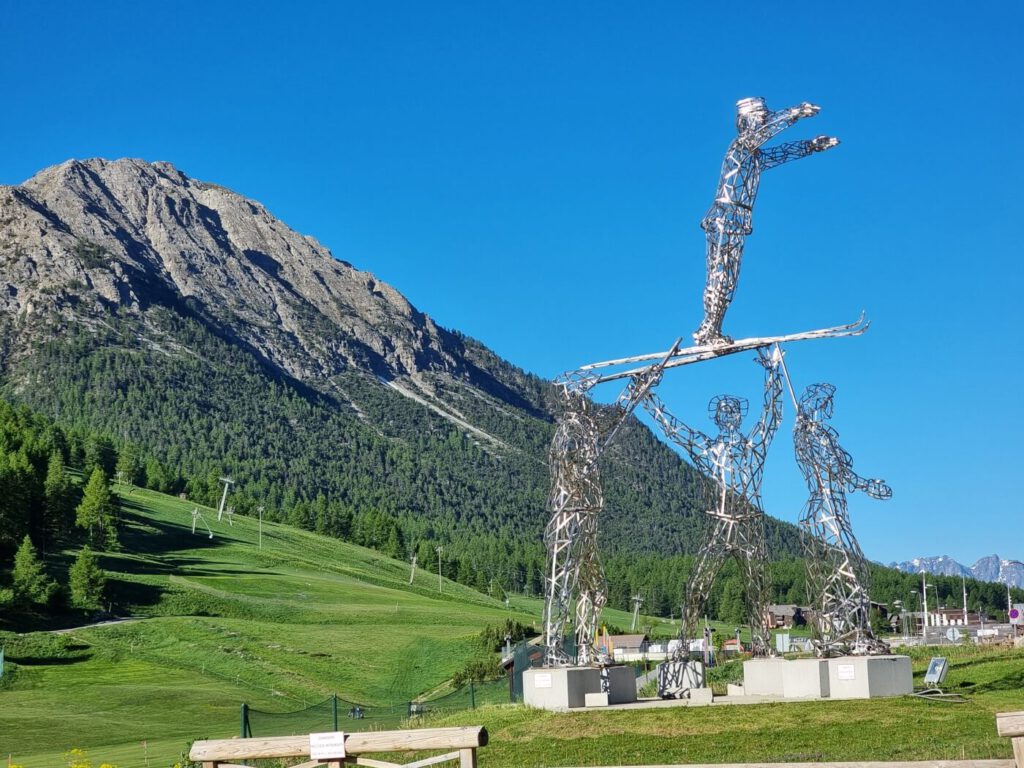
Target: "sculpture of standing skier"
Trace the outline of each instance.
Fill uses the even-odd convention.
[[[737,102],[737,135],[726,152],[714,201],[701,222],[707,241],[707,275],[703,298],[704,319],[693,336],[697,345],[729,343],[730,339],[722,333],[723,320],[736,289],[745,239],[752,231],[752,213],[762,171],[836,146],[840,142],[836,138],[824,136],[767,147],[763,145],[799,120],[816,115],[821,107],[805,102],[796,106],[774,112],[769,111],[762,97],[744,98]]]

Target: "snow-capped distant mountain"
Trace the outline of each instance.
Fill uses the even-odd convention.
[[[947,555],[934,557],[918,558],[899,563],[892,562],[889,566],[908,573],[919,573],[923,571],[933,574],[952,576],[962,575],[982,581],[1008,584],[1014,587],[1024,588],[1024,562],[1002,559],[997,555],[992,555],[981,558],[972,566],[966,567]]]

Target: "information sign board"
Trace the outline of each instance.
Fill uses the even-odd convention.
[[[311,760],[333,760],[346,757],[344,732],[326,732],[324,733],[310,733],[309,738]]]

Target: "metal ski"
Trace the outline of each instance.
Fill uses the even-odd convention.
[[[653,360],[665,360],[663,370],[774,345],[812,339],[858,336],[864,333],[870,325],[862,313],[856,322],[813,330],[781,335],[744,338],[721,344],[691,346],[670,351],[665,351],[594,363],[581,366],[577,372],[587,379],[588,389],[598,384],[637,375],[645,371],[650,366],[644,366],[602,374],[589,373],[599,369],[626,365]]]

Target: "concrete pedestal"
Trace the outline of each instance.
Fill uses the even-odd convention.
[[[786,661],[786,666],[783,676],[783,697],[788,698],[830,698],[830,690],[829,665],[827,659],[798,659]]]
[[[911,694],[913,689],[910,659],[904,656],[849,656],[827,659],[753,659],[744,662],[744,690],[747,695],[775,696],[789,699],[806,698],[832,698],[837,699],[870,698]]]
[[[783,674],[788,662],[782,659],[768,658],[755,658],[743,662],[744,686],[745,695],[778,696],[784,696]]]
[[[689,696],[691,691],[704,688],[704,666],[702,662],[693,660],[681,661],[668,660],[658,665],[658,695],[663,698],[678,698]]]
[[[567,667],[563,668],[534,668],[523,671],[523,697],[525,705],[559,711],[587,706],[588,694],[601,694],[601,670],[593,667]],[[607,693],[607,704],[618,704],[636,701],[636,677],[632,668],[619,666],[607,668],[610,689]],[[597,697],[590,699],[596,703]]]
[[[887,655],[885,656],[841,657],[828,659],[829,689],[829,696],[836,699],[869,698],[905,695],[913,693],[913,684],[910,657]]]

